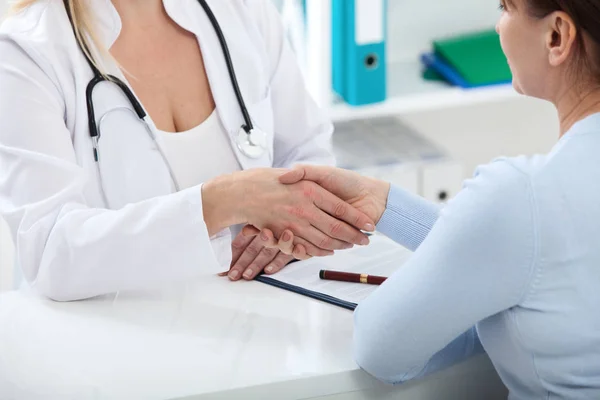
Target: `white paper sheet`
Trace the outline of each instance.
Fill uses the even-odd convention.
[[[372,235],[370,245],[337,252],[333,257],[316,258],[291,264],[278,273],[269,277],[282,282],[316,292],[326,294],[348,302],[358,303],[365,298],[376,289],[377,285],[323,280],[319,278],[319,270],[332,270],[389,277],[393,273],[405,262],[412,253],[383,235]]]

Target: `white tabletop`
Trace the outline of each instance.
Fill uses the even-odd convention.
[[[460,399],[507,398],[487,358],[478,358],[418,382],[392,388],[379,383],[358,368],[351,357],[352,312],[257,282],[230,283],[224,278],[208,276],[200,281],[144,293],[125,293],[81,302],[57,303],[42,299],[27,291],[5,293],[0,296],[0,399],[168,399],[186,397],[195,399],[238,398],[248,399],[353,398],[411,398],[421,392],[420,399],[451,398],[452,389]]]

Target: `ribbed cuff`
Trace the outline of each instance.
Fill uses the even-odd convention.
[[[436,204],[426,200],[405,190],[398,187],[392,186],[388,196],[387,206],[377,226],[377,230],[410,250],[415,251],[426,237],[438,218],[440,207]]]

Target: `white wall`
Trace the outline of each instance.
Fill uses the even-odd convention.
[[[524,154],[546,153],[557,142],[559,133],[559,124],[555,108],[549,103],[539,100],[524,97],[521,98],[471,106],[418,113],[401,117],[405,122],[448,152],[454,159],[460,161],[465,168],[466,175],[470,177],[476,166],[486,163],[499,156],[513,156]]]
[[[388,0],[388,57],[390,62],[417,60],[420,53],[431,48],[431,41],[445,36],[484,29],[494,28],[500,13],[498,9],[498,2],[477,0]]]

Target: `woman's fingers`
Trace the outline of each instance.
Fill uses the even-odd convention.
[[[293,255],[293,257],[298,260],[306,260],[311,258],[311,256],[307,254],[307,250],[302,244],[298,244],[294,246]]]
[[[273,274],[278,272],[282,269],[294,259],[294,257],[280,252],[270,263],[264,270],[266,274]]]
[[[311,258],[311,256],[307,254],[306,247],[302,244],[294,244],[298,241],[304,241],[295,237],[293,233],[289,230],[285,230],[282,234],[280,238],[275,247],[283,254],[289,256],[293,259],[301,260],[305,260]],[[276,264],[272,271],[265,269],[265,272],[270,273],[274,273],[279,270]],[[267,233],[271,239],[273,236],[271,231],[267,229],[263,230],[263,232]],[[278,255],[275,260],[282,258],[284,256]],[[326,252],[325,255],[329,255],[333,252]]]
[[[264,269],[272,263],[278,254],[282,254],[276,249],[263,247],[263,248],[253,261],[247,266],[242,275],[245,280],[252,280]]]
[[[272,232],[267,229],[263,229],[263,231],[269,238],[269,242],[265,245],[268,247],[274,247],[281,251],[284,254],[289,255],[298,260],[304,260],[312,257],[313,256],[329,256],[333,254],[333,251],[320,248],[311,244],[304,239],[296,236],[294,234],[291,230],[286,230],[282,232],[279,241],[274,240]],[[312,254],[308,254],[307,247],[311,249]],[[346,244],[346,248],[352,245]]]
[[[341,170],[334,167],[313,165],[297,165],[290,171],[286,172],[279,177],[280,183],[287,184],[293,184],[305,180],[315,182],[321,185],[332,178],[337,171],[338,175]]]
[[[315,234],[319,241],[315,242],[310,238],[311,242],[321,248],[329,250],[343,250],[352,248],[354,244],[364,246],[370,244],[369,237],[347,224],[332,217],[326,213],[322,213],[312,221],[313,226],[317,229],[319,233]]]
[[[316,257],[323,257],[330,256],[334,254],[334,252],[330,250],[325,250],[318,247],[306,240],[300,237],[295,236],[295,241],[297,245],[302,245],[305,250],[305,253],[311,256]]]
[[[232,242],[232,265],[237,262],[239,258],[248,246],[255,238],[251,236],[247,236],[243,234],[238,234],[236,238]]]
[[[292,184],[297,183],[304,179],[305,175],[305,170],[304,168],[300,166],[301,167],[295,167],[294,169],[287,172],[281,175],[279,178],[280,183],[285,184]]]
[[[264,247],[277,249],[287,255],[293,255],[296,244],[300,243],[302,251],[300,254],[304,259],[311,256],[328,256],[333,254],[333,250],[352,248],[351,244],[331,239],[314,227],[308,225],[298,231],[304,235],[296,235],[289,229],[284,230],[281,234],[279,240],[277,240],[271,230],[266,228],[262,230],[255,238],[256,242]],[[313,240],[316,241],[328,246],[328,248],[323,248],[310,242]],[[312,240],[309,241],[303,237],[307,236]]]
[[[354,245],[330,237],[311,225],[305,224],[295,233],[289,229],[284,230],[281,234],[279,240],[276,240],[271,230],[264,228],[256,238],[260,241],[263,246],[269,248],[275,248],[290,256],[293,252],[295,240],[302,238],[304,241],[305,248],[310,248],[311,255],[320,256],[331,255],[333,250],[341,250],[350,248]]]
[[[354,244],[333,238],[319,229],[318,227],[307,224],[303,224],[300,226],[296,226],[292,231],[297,239],[301,238],[315,247],[328,251],[343,250],[348,249],[353,247]],[[317,220],[322,219],[332,219],[330,216],[317,210],[314,214],[316,216],[307,217],[309,223],[324,225],[324,223]],[[306,246],[307,250],[313,255],[319,255],[311,253],[315,251]]]
[[[250,238],[250,243],[244,248],[239,256],[232,264],[231,268],[228,274],[228,276],[231,280],[236,281],[242,278],[242,275],[246,269],[254,260],[259,254],[263,250],[264,246],[262,245],[260,237],[256,237],[254,238]],[[240,251],[237,248],[236,251]]]
[[[242,234],[246,236],[258,237],[261,241],[264,247],[273,248],[279,248],[279,244],[277,239],[275,239],[274,235],[270,229],[266,228],[260,230],[255,227],[250,225],[246,225],[242,230]]]
[[[323,232],[333,237],[355,244],[364,244],[363,239],[368,237],[358,230],[371,232],[375,230],[374,222],[366,215],[331,193],[322,188],[317,186],[314,196],[313,202],[317,207],[337,220],[348,223],[341,225],[333,225],[329,222],[330,226],[326,228]]]
[[[287,255],[292,255],[294,247],[294,234],[289,230],[285,230],[282,234],[278,242],[278,247],[281,252]]]

